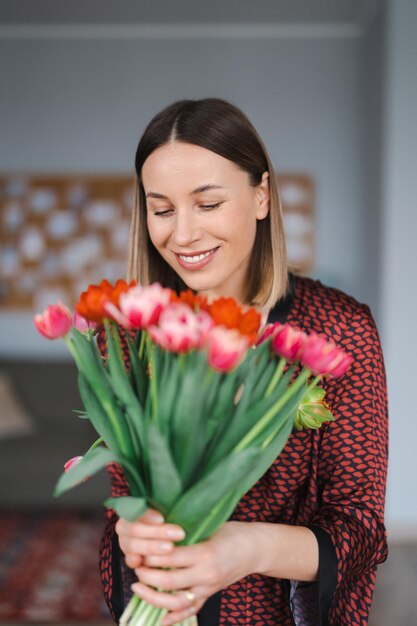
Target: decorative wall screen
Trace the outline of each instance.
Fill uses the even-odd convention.
[[[134,196],[133,176],[128,175],[0,175],[0,308],[4,310],[17,309],[36,311],[59,299],[71,307],[89,283],[106,278],[111,281],[125,276],[129,225]],[[289,260],[302,271],[309,272],[314,262],[313,182],[308,176],[295,174],[277,174],[284,212]]]

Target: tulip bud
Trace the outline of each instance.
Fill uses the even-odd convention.
[[[64,465],[64,469],[66,473],[67,472],[82,459],[83,459],[83,456],[75,456],[67,461]]]
[[[76,311],[73,318],[73,325],[79,332],[84,333],[95,330],[99,326],[95,322],[88,320],[81,315]]]
[[[291,362],[294,362],[300,358],[307,336],[304,332],[287,324],[283,324],[275,328],[271,344],[272,348],[278,355]]]
[[[295,419],[295,426],[297,430],[301,430],[304,428],[316,429],[320,428],[321,424],[328,421],[334,421],[333,415],[324,399],[325,395],[325,390],[319,387],[315,387],[305,395],[299,405]]]
[[[303,348],[301,359],[303,365],[312,371],[316,375],[329,375],[335,378],[341,376],[349,367],[352,361],[352,357],[341,349],[333,342],[313,332],[307,339]]]
[[[242,335],[237,331],[233,329],[228,329],[221,326],[215,326],[209,332],[207,336],[207,358],[209,365],[218,371],[222,372],[226,372],[238,365],[245,355],[248,348],[249,342],[248,338]]]
[[[70,310],[65,305],[59,302],[54,305],[50,305],[40,314],[35,315],[33,319],[35,326],[40,334],[49,339],[55,339],[63,337],[68,333],[72,326],[72,316]]]

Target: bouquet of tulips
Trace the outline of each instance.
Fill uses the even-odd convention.
[[[232,298],[221,298],[211,303],[189,291],[178,294],[157,284],[144,286],[119,280],[114,286],[105,280],[82,293],[74,315],[61,303],[51,306],[33,319],[37,328],[48,339],[64,338],[78,368],[80,393],[85,409],[83,416],[91,421],[99,437],[85,454],[68,462],[55,490],[55,495],[59,495],[83,481],[113,461],[121,464],[132,495],[106,499],[105,504],[126,520],[134,520],[150,507],[160,510],[166,521],[181,525],[187,534],[181,545],[189,545],[208,538],[228,519],[242,496],[258,481],[281,451],[293,429],[316,428],[333,417],[324,399],[324,390],[316,386],[323,376],[341,376],[350,365],[351,357],[320,335],[309,335],[287,324],[268,325],[260,334],[261,315],[253,308],[243,309]],[[131,626],[148,625],[157,626],[167,612],[133,596],[119,623]],[[97,343],[99,328],[106,334],[107,356],[103,359]],[[196,625],[196,617],[182,621],[183,626]]]

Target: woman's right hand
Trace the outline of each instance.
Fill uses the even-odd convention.
[[[130,522],[121,518],[116,522],[115,529],[119,538],[119,544],[121,549],[125,556],[125,561],[127,566],[133,569],[137,568],[145,564],[146,557],[154,555],[164,555],[168,554],[173,550],[175,541],[181,541],[185,536],[183,529],[177,525],[169,523],[165,523],[162,515],[154,509],[148,509],[145,513],[134,522]]]

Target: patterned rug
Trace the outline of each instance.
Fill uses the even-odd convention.
[[[11,624],[17,621],[28,623],[57,624],[65,622],[112,624],[103,597],[99,578],[98,561],[98,548],[104,524],[104,515],[67,512],[30,514],[2,512],[0,516],[0,624]]]

